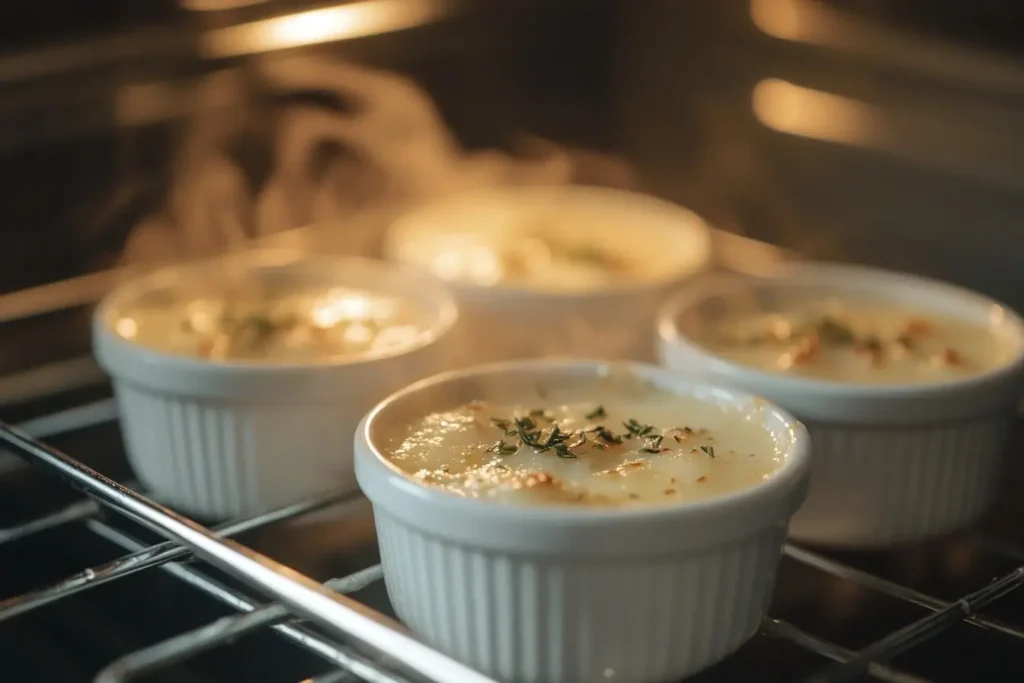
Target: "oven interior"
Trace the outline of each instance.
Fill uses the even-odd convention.
[[[204,161],[222,154],[241,168],[241,195],[223,201],[242,214],[242,239],[295,240],[339,251],[373,252],[379,206],[399,202],[387,172],[336,141],[310,145],[309,183],[321,154],[354,158],[351,199],[320,212],[287,212],[269,227],[253,210],[288,150],[283,111],[292,105],[344,112],[361,104],[305,91],[282,98],[255,83],[262,61],[280,54],[344,60],[403,75],[426,92],[455,143],[468,153],[495,150],[528,164],[558,151],[580,161],[573,179],[629,183],[692,208],[714,224],[719,268],[752,271],[785,258],[827,258],[895,267],[971,286],[1019,308],[1024,305],[1014,220],[1021,203],[1017,122],[1024,113],[1024,62],[1004,29],[1019,11],[1012,3],[992,3],[966,20],[951,3],[932,14],[916,3],[841,3],[804,0],[595,2],[363,0],[353,3],[258,2],[202,11],[173,3],[104,2],[87,18],[60,1],[9,13],[7,51],[0,61],[0,163],[7,220],[0,229],[0,437],[7,452],[0,452],[0,636],[11,681],[418,681],[415,674],[276,604],[278,596],[202,550],[220,544],[208,530],[199,549],[167,532],[173,519],[115,486],[137,487],[123,455],[110,386],[91,358],[88,331],[92,305],[137,265],[124,257],[132,234],[153,215],[222,199]],[[1003,497],[978,528],[927,544],[879,552],[851,552],[787,545],[771,616],[741,651],[694,681],[1012,681],[1024,678],[1024,527],[1019,494],[1024,481],[1017,430]],[[212,528],[262,555],[276,571],[291,568],[391,617],[366,501],[336,496]],[[380,21],[361,32],[341,21],[334,32],[269,21],[359,5],[380,8]],[[319,522],[314,513],[331,504],[345,507],[344,522]],[[185,230],[172,241],[190,257],[199,238]],[[872,124],[841,129],[839,122],[866,112]]]

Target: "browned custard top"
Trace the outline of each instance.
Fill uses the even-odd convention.
[[[719,325],[702,343],[715,354],[740,364],[767,371],[818,379],[863,384],[913,384],[946,381],[990,370],[1009,362],[1009,350],[989,329],[965,320],[926,313],[901,307],[869,303],[847,302],[829,299],[806,304],[794,309],[738,318]]]

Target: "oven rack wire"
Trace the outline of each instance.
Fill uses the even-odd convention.
[[[15,543],[65,525],[79,525],[127,552],[112,562],[87,568],[53,583],[16,596],[0,596],[0,621],[13,618],[66,597],[144,571],[158,569],[238,612],[129,654],[108,665],[96,678],[97,683],[124,683],[182,661],[254,631],[269,628],[324,659],[325,672],[304,682],[364,681],[371,683],[483,683],[490,681],[413,639],[402,626],[345,596],[383,578],[379,564],[320,584],[229,539],[237,535],[294,520],[327,507],[359,499],[357,493],[337,494],[207,529],[90,469],[41,440],[70,430],[114,420],[108,399],[81,406],[16,427],[0,422],[0,445],[84,493],[86,497],[49,514],[0,530],[0,545]],[[896,669],[887,662],[962,622],[1024,643],[1024,625],[1017,626],[981,615],[980,610],[1024,585],[1024,564],[955,601],[947,601],[875,575],[795,544],[786,544],[785,555],[808,568],[859,584],[867,589],[927,610],[927,615],[854,652],[777,618],[766,618],[759,634],[781,639],[833,662],[807,679],[804,683],[837,683],[865,677],[892,683],[927,683],[926,679]],[[194,555],[270,598],[261,604],[188,563]],[[109,511],[139,522],[168,540],[149,546],[102,518]],[[997,542],[987,544],[1020,562],[1024,550]]]
[[[365,681],[369,683],[493,683],[417,641],[400,624],[345,595],[383,578],[379,564],[321,584],[232,540],[236,535],[268,529],[361,498],[353,492],[310,501],[207,529],[136,492],[137,484],[114,482],[46,443],[49,439],[103,425],[113,425],[118,416],[114,399],[106,398],[67,405],[13,426],[0,420],[0,477],[10,465],[6,450],[84,494],[82,498],[46,515],[0,530],[0,547],[20,543],[63,527],[76,525],[126,553],[113,561],[86,568],[53,583],[13,596],[0,594],[0,623],[76,594],[144,572],[160,570],[236,613],[121,657],[98,674],[98,683],[131,681],[181,662],[257,630],[271,630],[324,660],[324,670],[302,683]],[[980,544],[1018,567],[954,601],[943,600],[795,544],[786,544],[786,557],[811,571],[848,581],[871,592],[922,609],[926,616],[854,651],[786,621],[769,616],[758,634],[783,641],[833,663],[804,683],[835,683],[864,677],[894,683],[930,683],[927,679],[896,669],[890,661],[961,623],[1024,644],[1024,624],[1014,625],[983,616],[978,611],[1019,588],[1024,581],[1024,548],[977,536]],[[0,408],[54,396],[66,397],[77,391],[102,384],[106,380],[88,355],[3,377]],[[116,279],[104,274],[103,281],[86,288],[74,279],[0,297],[0,323],[14,323],[46,313],[75,309],[99,299]],[[713,231],[718,268],[757,273],[798,255],[737,235]],[[142,541],[111,520],[119,517],[138,522],[166,540],[157,544]],[[197,557],[248,587],[245,591],[221,581],[190,562]]]

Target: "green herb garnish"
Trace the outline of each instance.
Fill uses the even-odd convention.
[[[703,445],[699,448],[710,457],[713,458],[715,457],[715,450],[713,446],[707,445]]]
[[[844,345],[853,343],[855,340],[855,336],[851,328],[829,316],[824,316],[818,323],[816,327],[821,339],[827,343]]]
[[[655,428],[651,425],[640,424],[637,420],[631,418],[626,422],[623,423],[627,430],[626,438],[639,437],[643,437],[649,435]]]
[[[487,452],[495,453],[501,455],[508,455],[516,453],[518,451],[518,447],[514,445],[506,443],[504,440],[500,440],[487,449]]]
[[[661,446],[664,437],[661,435],[655,435],[648,438],[643,448],[639,450],[649,453],[659,453],[663,450]]]
[[[603,418],[607,416],[607,413],[602,405],[598,405],[596,408],[585,416],[587,420],[595,420]]]

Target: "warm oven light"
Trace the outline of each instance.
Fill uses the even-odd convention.
[[[291,14],[212,31],[203,36],[201,47],[205,56],[218,58],[232,57],[304,46],[389,32],[414,27],[428,22],[440,16],[445,4],[439,0],[366,0],[357,2]]]
[[[752,104],[755,115],[762,124],[779,132],[832,142],[856,145],[865,145],[871,142],[873,114],[871,107],[863,102],[796,85],[779,79],[767,79],[758,83],[753,90]]]

